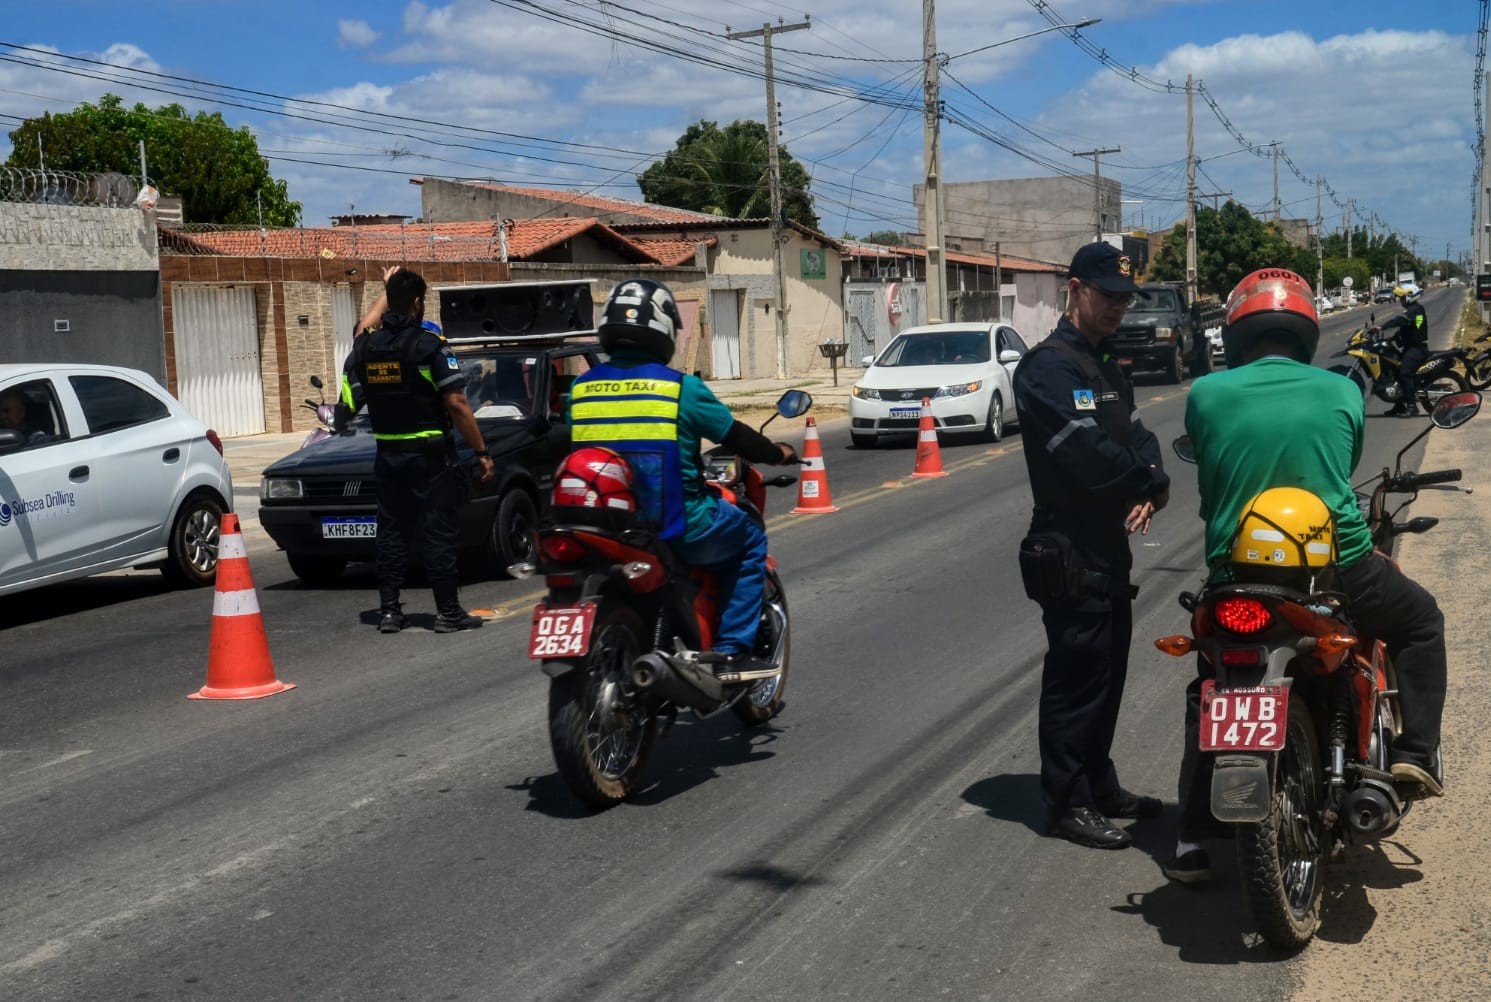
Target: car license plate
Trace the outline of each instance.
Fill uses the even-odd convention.
[[[321,522],[322,537],[328,539],[376,538],[376,517],[322,517]]]
[[[916,407],[892,407],[889,415],[893,418],[919,418],[921,411],[920,406]]]
[[[1213,679],[1203,680],[1201,695],[1201,714],[1200,751],[1274,751],[1284,747],[1287,713],[1287,695],[1284,686],[1273,685],[1216,691]]]
[[[532,659],[579,657],[587,653],[595,616],[596,605],[592,601],[573,606],[534,606],[528,656]]]

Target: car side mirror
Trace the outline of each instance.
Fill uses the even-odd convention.
[[[864,355],[861,360],[861,367],[868,368],[874,363],[874,355]]]
[[[999,353],[998,360],[1001,364],[1006,364],[1017,363],[1022,358],[1021,353],[1013,349],[1004,349]]]
[[[0,431],[0,454],[18,451],[26,445],[26,436],[18,431],[5,429]]]

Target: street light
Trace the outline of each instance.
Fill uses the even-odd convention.
[[[945,222],[940,186],[941,175],[939,73],[940,66],[955,59],[1053,31],[1078,29],[1099,23],[1101,19],[1091,18],[1077,22],[1053,25],[950,56],[939,55],[936,50],[934,0],[923,0],[924,72],[924,135],[925,195],[924,205],[927,222],[926,249],[928,322],[942,322],[945,318],[947,303],[946,277],[943,246]]]

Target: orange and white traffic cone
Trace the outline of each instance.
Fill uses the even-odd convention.
[[[222,518],[206,686],[187,696],[192,699],[249,699],[263,697],[296,687],[277,680],[270,655],[266,633],[251,575],[245,542],[235,513],[226,513]]]
[[[819,435],[814,418],[809,416],[806,420],[802,457],[803,462],[799,484],[799,499],[797,507],[790,510],[793,514],[834,512],[840,509],[832,504]]]
[[[918,438],[914,470],[912,476],[922,478],[941,477],[949,475],[943,470],[940,454],[940,448],[929,398],[922,398]]]

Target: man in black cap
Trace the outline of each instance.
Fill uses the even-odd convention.
[[[1115,332],[1136,289],[1129,257],[1101,241],[1080,248],[1069,265],[1067,309],[1050,336],[1026,354],[1016,371],[1014,387],[1034,505],[1031,530],[1020,545],[1020,564],[1027,595],[1040,605],[1049,643],[1043,671],[1038,727],[1042,794],[1049,833],[1092,848],[1119,849],[1131,844],[1131,835],[1108,819],[1157,817],[1163,809],[1159,799],[1132,794],[1120,786],[1110,752],[1125,682],[1132,625],[1129,534],[1147,533],[1152,515],[1167,503],[1169,479],[1163,471],[1159,443],[1139,420],[1128,379],[1100,344]]]

